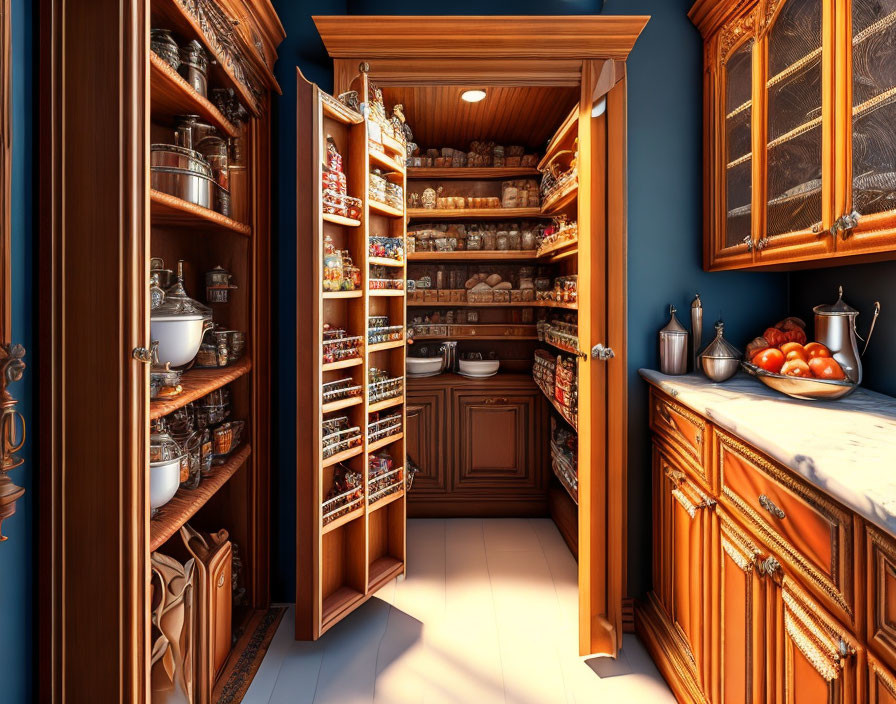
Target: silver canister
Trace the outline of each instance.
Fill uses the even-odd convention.
[[[702,346],[703,308],[699,293],[697,293],[691,304],[691,323],[692,345],[692,368],[695,372],[700,368],[699,357],[699,351]]]
[[[740,364],[741,352],[727,341],[724,337],[724,324],[721,320],[716,323],[716,337],[707,346],[699,356],[703,371],[708,378],[715,382],[722,382],[730,378],[738,371]]]
[[[659,332],[660,362],[660,370],[663,374],[672,375],[681,375],[687,372],[687,355],[688,333],[675,316],[676,307],[669,305],[670,319],[666,326]]]

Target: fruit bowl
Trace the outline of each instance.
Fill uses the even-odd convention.
[[[848,380],[834,380],[800,377],[771,373],[749,362],[741,361],[741,365],[746,372],[757,378],[768,387],[794,398],[805,400],[835,400],[846,396],[854,391],[859,385]]]

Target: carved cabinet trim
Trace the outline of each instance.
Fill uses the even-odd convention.
[[[867,577],[868,592],[867,607],[867,637],[869,644],[876,646],[881,657],[886,660],[891,667],[896,667],[896,609],[893,605],[896,601],[896,542],[874,527],[868,526],[866,531],[867,537]]]

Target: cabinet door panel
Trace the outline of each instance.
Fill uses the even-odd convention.
[[[406,423],[406,435],[407,455],[417,466],[419,470],[414,480],[413,489],[408,496],[427,493],[447,493],[449,488],[447,469],[450,459],[446,433],[446,425],[448,421],[447,406],[447,395],[444,388],[426,391],[410,391],[407,396]]]
[[[867,610],[867,641],[891,667],[896,667],[896,541],[876,529],[869,526],[867,530]]]
[[[790,704],[838,704],[857,701],[857,665],[859,645],[849,632],[832,617],[811,597],[785,575],[779,592],[783,609],[783,630],[776,650],[785,703]]]
[[[458,455],[454,461],[451,482],[452,489],[467,490],[490,488],[516,491],[541,488],[543,481],[543,473],[535,437],[531,432],[538,408],[535,393],[522,393],[518,390],[495,389],[486,395],[480,392],[453,391],[454,427],[458,437]]]
[[[765,193],[764,234],[757,244],[759,261],[766,262],[781,257],[817,256],[833,250],[831,238],[824,231],[830,224],[831,190],[833,183],[832,148],[832,80],[830,76],[831,51],[827,48],[833,43],[832,3],[816,0],[786,0],[773,18],[765,38],[766,50]]]
[[[858,253],[864,250],[896,246],[896,169],[892,166],[896,160],[896,133],[892,128],[896,120],[896,2],[892,0],[852,0],[850,18],[851,80],[849,89],[847,125],[851,125],[851,138],[847,141],[851,151],[846,178],[849,197],[843,214],[854,211],[859,217],[857,228],[839,231],[838,251]]]
[[[706,656],[706,647],[709,641],[708,555],[710,550],[711,526],[707,510],[715,504],[688,479],[675,455],[659,445],[654,444],[654,472],[660,479],[660,514],[662,522],[660,530],[668,534],[669,538],[660,568],[663,573],[657,585],[657,593],[675,629],[673,635],[678,641],[696,682],[705,687],[708,680],[708,660]]]
[[[896,675],[884,665],[872,656],[868,655],[868,700],[869,704],[896,704]]]
[[[715,626],[720,645],[718,656],[720,699],[725,704],[748,704],[764,700],[764,678],[762,664],[766,647],[765,610],[765,582],[759,574],[757,567],[760,551],[749,536],[723,512],[718,511],[719,537],[718,548],[719,562],[719,623]]]

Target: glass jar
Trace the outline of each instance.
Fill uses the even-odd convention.
[[[494,251],[496,248],[496,232],[491,230],[487,230],[482,233],[482,249],[488,251]]]
[[[517,251],[521,249],[521,236],[519,230],[512,230],[508,232],[508,240],[509,244],[508,249],[512,250]]]
[[[499,251],[505,251],[510,249],[509,240],[509,234],[505,231],[501,231],[496,234],[496,241],[495,239],[496,246],[495,248]]]
[[[537,246],[536,236],[534,230],[530,229],[526,229],[521,232],[521,249],[528,251],[535,250]]]

